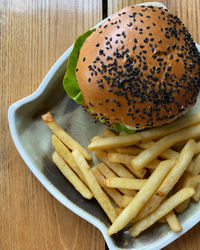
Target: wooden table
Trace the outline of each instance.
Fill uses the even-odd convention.
[[[11,139],[7,119],[7,112],[9,105],[30,94],[36,90],[45,75],[56,60],[73,42],[77,36],[87,30],[106,16],[126,6],[144,1],[110,0],[106,1],[96,0],[47,0],[0,0],[0,58],[1,110],[0,114],[1,122],[0,131],[1,145],[0,189],[1,193],[0,200],[1,207],[0,218],[0,249],[67,249],[82,249],[86,250],[105,249],[105,243],[101,234],[98,230],[82,219],[75,215],[56,200],[49,194],[32,174],[19,155]],[[195,41],[200,43],[200,33],[198,24],[200,23],[200,0],[167,0],[162,2],[169,8],[171,12],[178,15],[189,29]],[[200,223],[166,249],[200,249]],[[104,8],[101,6],[104,1]]]

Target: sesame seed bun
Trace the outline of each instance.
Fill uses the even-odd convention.
[[[159,126],[171,122],[189,111],[196,102],[200,85],[200,57],[196,47],[188,31],[178,18],[169,13],[166,9],[150,6],[133,6],[128,7],[113,15],[108,19],[88,37],[81,48],[77,65],[76,75],[79,86],[84,98],[86,108],[93,111],[92,115],[96,118],[100,118],[104,119],[108,122],[115,122],[134,127],[137,129]]]

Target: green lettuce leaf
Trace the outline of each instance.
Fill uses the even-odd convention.
[[[122,131],[128,133],[126,134],[131,134],[135,133],[135,130],[129,129],[124,125],[119,123],[113,123],[114,128],[119,132],[121,132]]]
[[[84,99],[76,79],[76,75],[75,73],[76,67],[78,60],[80,50],[83,44],[87,37],[89,37],[95,30],[96,29],[92,29],[79,36],[75,42],[74,45],[73,49],[68,59],[67,68],[63,81],[63,85],[67,95],[79,104],[83,104],[84,103]]]

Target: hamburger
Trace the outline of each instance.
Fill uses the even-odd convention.
[[[67,93],[79,103],[81,103],[90,114],[96,119],[110,126],[120,129],[124,129],[129,132],[140,129],[150,128],[160,126],[171,122],[188,112],[196,102],[199,91],[200,83],[200,56],[193,40],[190,34],[179,18],[169,13],[168,10],[161,7],[151,6],[131,6],[124,9],[117,13],[112,15],[97,28],[86,33],[77,40],[68,63],[67,72],[64,79],[64,86]],[[73,81],[69,75],[73,76]]]

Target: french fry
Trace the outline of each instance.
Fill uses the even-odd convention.
[[[196,127],[194,125],[199,123],[200,121],[200,113],[196,113],[189,116],[180,119],[173,122],[173,123],[159,127],[146,130],[133,134],[118,136],[116,136],[105,138],[92,142],[88,147],[89,150],[92,151],[110,148],[116,148],[130,146],[138,144],[143,141],[148,141],[162,137],[170,134],[187,127],[194,126],[194,130],[200,127],[200,125]],[[192,137],[189,137],[185,136],[186,139],[183,138],[182,140],[186,140]],[[174,144],[179,142],[179,140],[175,140]],[[200,136],[198,132],[196,136]]]
[[[91,142],[101,139],[102,139],[102,137],[97,135],[98,136],[94,136],[91,140]]]
[[[117,176],[108,166],[103,163],[100,163],[100,164],[96,166],[98,170],[102,173],[103,176],[107,178],[112,177],[117,177]],[[129,196],[133,196],[137,193],[133,190],[121,189],[122,188],[118,189],[121,193]]]
[[[143,169],[138,169],[140,170],[135,169],[131,166],[131,162],[134,156],[126,154],[119,153],[113,152],[112,153],[108,153],[108,155],[107,156],[109,161],[113,163],[122,163],[135,175],[139,178],[143,178],[146,173],[146,171],[143,167]]]
[[[147,179],[139,179],[131,178],[113,177],[108,177],[110,178],[106,178],[104,182],[104,185],[111,188],[122,188],[134,190],[139,190],[144,186],[147,181]]]
[[[193,176],[187,175],[184,179],[182,183],[182,187],[191,187],[195,189],[198,183],[200,183],[200,175]],[[179,213],[183,212],[187,207],[189,205],[190,199],[188,199],[186,200],[177,206],[175,209],[176,212]]]
[[[102,151],[95,151],[95,154],[97,158],[98,158],[113,170],[118,176],[123,177],[133,177],[133,174],[129,171],[122,165],[118,163],[111,163],[108,159],[107,154],[106,152],[101,150]]]
[[[116,153],[108,153],[108,155],[107,156],[109,161],[115,163],[131,164],[132,160],[133,160],[134,156],[128,154]]]
[[[119,148],[115,150],[120,153],[135,154],[133,155],[140,153],[141,151],[141,149],[135,146],[131,146],[133,147]],[[115,134],[112,130],[108,129],[105,129],[104,131],[104,135],[105,139],[107,137],[117,136],[117,134]],[[108,149],[105,151],[111,152],[109,148],[109,151]]]
[[[193,171],[194,167],[195,164],[193,160],[192,160],[189,165],[187,169],[186,168],[186,172],[190,174],[191,175],[193,175]]]
[[[118,232],[119,231],[127,225],[138,213],[150,198],[156,190],[157,190],[161,183],[164,178],[173,166],[175,161],[171,160],[167,160],[162,162],[161,162],[159,166],[158,167],[149,178],[146,183],[135,196],[131,202],[121,213],[116,219],[111,226],[108,231],[108,234],[111,235]]]
[[[165,216],[166,220],[170,227],[172,231],[176,233],[177,232],[178,232],[182,231],[182,227],[178,219],[173,210],[170,212]]]
[[[129,146],[131,147],[117,148],[116,150],[117,152],[125,154],[136,155],[138,154],[143,150],[136,146]]]
[[[91,199],[93,196],[93,195],[89,189],[87,187],[77,176],[68,165],[57,152],[54,152],[52,158],[53,161],[60,170],[62,173],[67,179],[74,187],[83,197],[87,199]]]
[[[200,153],[196,158],[192,167],[190,167],[190,174],[194,175],[198,175],[200,172]]]
[[[193,188],[184,188],[182,189],[173,195],[165,201],[153,212],[148,216],[143,219],[132,226],[129,230],[130,231],[132,236],[135,237],[137,236],[143,231],[152,225],[161,218],[166,215],[182,202],[187,199],[193,196],[195,192]],[[123,212],[119,215],[120,216]]]
[[[115,220],[118,215],[115,209],[107,195],[105,193],[100,186],[90,168],[90,167],[85,159],[81,153],[77,150],[76,150],[72,152],[72,154],[77,165],[78,165],[82,172],[88,184],[88,185],[94,196],[111,221],[112,222]]]
[[[135,196],[130,196],[124,195],[122,199],[122,205],[124,208],[130,204],[134,197]]]
[[[98,136],[94,136],[91,140],[91,142],[101,139],[103,137],[96,135]],[[112,149],[106,149],[106,152],[113,153],[117,152],[116,151],[114,148]]]
[[[106,128],[104,131],[104,137],[116,136],[116,133],[110,129]]]
[[[163,217],[157,221],[160,223],[166,223],[166,219],[167,218]]]
[[[134,168],[138,169],[142,168],[146,165],[151,161],[153,160],[163,152],[170,147],[176,143],[180,141],[187,140],[194,138],[200,135],[200,123],[199,125],[193,126],[171,134],[165,137],[164,137],[155,143],[149,148],[145,150],[142,152],[132,160],[132,164]]]
[[[196,145],[195,150],[195,154],[199,154],[200,152],[200,142],[197,142]]]
[[[161,153],[160,156],[161,158],[166,159],[172,159],[176,160],[178,158],[179,154],[179,153],[171,149],[167,149],[167,150]],[[156,143],[152,141],[148,142],[144,142],[139,145],[140,147],[144,149],[147,149]]]
[[[153,170],[157,168],[161,161],[157,159],[156,159],[152,161],[147,165],[145,167],[149,169],[153,169]],[[143,167],[142,169],[144,169]],[[138,170],[140,170],[139,168]]]
[[[194,198],[192,199],[196,202],[200,200],[200,183],[198,183],[195,190],[195,193],[192,198]]]
[[[134,167],[130,164],[124,164],[126,167],[127,168],[137,177],[143,179],[147,172],[148,171],[144,168],[138,170],[133,168]]]
[[[119,215],[123,210],[123,208],[116,207],[117,214]]]
[[[63,142],[66,146],[72,150],[76,150],[76,149],[80,151],[87,160],[91,160],[92,159],[90,154],[89,154],[85,148],[84,148],[60,127],[55,121],[49,111],[47,114],[42,115],[42,118],[43,120],[52,132]]]
[[[137,216],[136,220],[139,220],[145,217],[157,208],[163,200],[172,189],[178,181],[185,171],[192,158],[194,154],[195,148],[195,144],[196,144],[194,140],[189,140],[182,150],[177,161],[175,165],[171,170],[163,181],[159,188],[158,188],[156,192],[148,202],[145,207],[141,210]]]
[[[55,149],[58,153],[65,161],[65,162],[69,164],[69,165],[73,170],[80,178],[86,185],[87,183],[85,181],[84,177],[78,166],[76,164],[73,157],[71,152],[54,134],[52,137],[52,144]]]
[[[122,204],[122,199],[123,197],[121,193],[115,189],[106,187],[104,184],[105,178],[97,168],[96,166],[92,168],[92,171],[96,178],[98,182],[103,189],[113,200],[119,207],[123,207]]]

